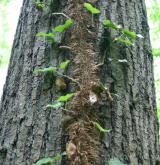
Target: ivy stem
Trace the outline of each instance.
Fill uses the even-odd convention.
[[[94,17],[93,13],[92,16],[92,26],[93,28]]]
[[[81,90],[81,87],[78,81],[77,81],[71,77],[60,73],[61,72],[57,72],[59,75],[64,77],[68,79],[77,84],[80,88]]]
[[[61,15],[67,18],[68,20],[70,17],[63,13],[52,13],[52,15]]]
[[[72,113],[75,113],[73,111],[63,108],[61,108],[61,110]]]
[[[71,50],[72,48],[68,46],[61,46],[58,48],[63,49],[67,49]]]

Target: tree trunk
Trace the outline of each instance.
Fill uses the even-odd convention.
[[[34,35],[41,31],[48,32],[52,28],[64,20],[62,16],[58,17],[50,14],[56,12],[63,12],[71,15],[70,11],[73,8],[79,8],[78,5],[83,4],[83,0],[76,0],[77,6],[71,6],[70,10],[67,8],[71,0],[67,2],[56,0],[44,0],[46,5],[44,10],[37,9],[35,4],[30,0],[24,0],[15,37],[6,81],[3,92],[0,109],[0,164],[5,165],[30,165],[41,158],[55,155],[62,152],[67,140],[63,137],[64,133],[61,122],[64,114],[60,110],[47,109],[46,105],[50,103],[63,93],[57,91],[54,81],[55,77],[49,74],[36,74],[32,72],[36,68],[43,68],[51,66],[58,66],[60,62],[69,57],[68,52],[56,48],[50,43]],[[101,165],[106,163],[112,158],[116,158],[127,164],[135,165],[140,164],[149,165],[156,164],[158,149],[158,124],[156,108],[153,72],[151,48],[149,36],[149,30],[144,0],[139,0],[127,2],[124,0],[99,0],[92,3],[102,11],[97,17],[101,23],[106,17],[126,29],[128,29],[144,36],[144,39],[137,39],[132,47],[121,44],[111,44],[111,39],[118,35],[116,31],[105,29],[100,23],[97,23],[97,37],[96,48],[99,53],[98,60],[105,63],[100,68],[99,77],[111,92],[113,99],[113,103],[108,103],[100,107],[98,114],[104,127],[113,131],[102,136],[100,142],[101,154],[98,158]],[[60,35],[58,39],[68,41],[69,35]],[[61,161],[56,161],[55,165],[66,164],[65,160]],[[120,59],[126,59],[128,63],[121,63],[117,61]],[[68,70],[72,74],[72,68]]]

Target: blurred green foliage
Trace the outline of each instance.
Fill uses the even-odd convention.
[[[160,1],[158,0],[150,0],[151,2],[151,4],[147,7],[147,11],[149,20],[150,28],[150,33],[151,39],[153,50],[152,52],[154,56],[160,56],[160,46],[159,42],[160,34]]]
[[[11,0],[0,0],[0,24],[1,28],[0,29],[0,37],[1,35],[0,40],[0,65],[5,64],[7,64],[9,60],[9,57],[11,48],[9,44],[7,39],[7,35],[9,31],[9,26],[7,16],[8,15],[7,6],[6,7],[7,3]]]
[[[0,4],[3,4],[1,3],[6,4],[10,1],[10,0],[0,0]]]
[[[160,71],[159,73],[160,67],[160,46],[159,42],[160,36],[160,1],[158,0],[150,0],[152,4],[147,7],[148,18],[150,27],[150,34],[152,46],[152,52],[154,56],[154,65],[155,81],[156,93],[157,109],[159,122],[160,124]]]

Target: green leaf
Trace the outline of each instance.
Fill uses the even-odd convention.
[[[73,20],[71,19],[67,19],[69,20],[66,20],[65,24],[56,26],[53,30],[57,32],[61,32],[65,30],[70,27],[73,23]]]
[[[53,159],[49,157],[47,158],[45,158],[41,159],[35,163],[33,164],[36,165],[48,165],[48,164],[53,162]]]
[[[111,20],[107,19],[103,21],[103,25],[104,25],[116,30],[120,28],[116,25],[114,24],[113,24]]]
[[[60,108],[62,105],[62,103],[58,101],[54,101],[56,102],[53,102],[53,104],[49,104],[48,103],[47,108]]]
[[[56,35],[52,33],[50,33],[40,32],[36,34],[36,36],[41,37],[54,37]]]
[[[101,82],[100,85],[99,85],[101,90],[104,91],[106,90],[106,88]]]
[[[125,44],[129,45],[133,45],[132,42],[128,39],[123,39],[122,37],[118,37],[114,39],[116,40],[114,41],[118,41]]]
[[[134,40],[136,39],[136,35],[137,36],[135,32],[132,32],[126,29],[124,29],[123,31],[122,29],[123,34],[129,37]]]
[[[117,158],[112,158],[114,159],[110,159],[107,164],[108,165],[127,165],[123,163]]]
[[[58,101],[63,102],[67,101],[73,97],[74,93],[69,93],[69,94],[62,96],[61,95],[58,99]]]
[[[68,19],[68,21],[67,19],[64,25],[65,25],[65,28],[69,28],[73,23],[73,20],[72,19]]]
[[[94,7],[89,3],[84,3],[84,7],[90,12],[93,14],[99,14],[100,12],[100,10]]]
[[[64,157],[66,154],[66,152],[64,152],[60,154],[55,155],[57,156],[45,158],[41,159],[35,163],[31,165],[50,165],[55,161],[57,161],[61,159],[63,155]]]
[[[93,122],[96,128],[101,132],[109,133],[111,130],[107,130],[103,128],[102,128],[100,124],[96,122]]]
[[[66,60],[68,61],[63,62],[60,64],[60,68],[65,70],[70,62],[70,60]]]
[[[54,72],[52,73],[56,72],[56,68],[54,67],[48,67],[50,68],[37,69],[34,70],[34,73],[41,72]]]
[[[54,158],[53,156],[53,160],[57,161],[61,159],[62,157],[62,155],[61,154],[57,154]]]
[[[44,3],[40,2],[36,2],[36,7],[39,9],[43,9],[45,7]]]

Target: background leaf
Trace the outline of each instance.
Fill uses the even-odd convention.
[[[159,57],[160,55],[160,48],[153,48],[152,50],[153,56]]]
[[[89,3],[84,3],[84,7],[93,14],[99,14],[100,12],[100,10],[94,7]]]

